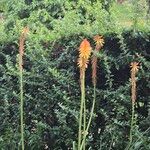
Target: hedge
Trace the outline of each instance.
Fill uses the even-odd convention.
[[[69,0],[50,0],[39,0],[35,1],[30,0],[10,1],[2,0],[3,7],[1,9],[3,17],[0,21],[1,24],[0,29],[1,34],[0,41],[0,115],[0,150],[13,150],[20,149],[21,145],[20,140],[20,120],[19,103],[20,105],[19,92],[18,47],[18,42],[22,28],[27,25],[30,30],[25,43],[24,70],[23,76],[24,92],[24,113],[25,135],[25,149],[34,150],[36,149],[63,150],[71,149],[73,141],[77,141],[79,108],[80,104],[80,95],[79,70],[77,66],[78,50],[81,41],[86,38],[91,42],[94,50],[93,36],[97,34],[103,35],[105,42],[104,47],[98,55],[99,61],[97,85],[96,91],[97,95],[95,113],[89,133],[87,141],[87,148],[94,150],[107,150],[109,149],[120,150],[125,148],[128,142],[130,126],[131,111],[130,84],[130,62],[135,61],[140,62],[140,69],[137,75],[137,95],[136,108],[137,124],[135,129],[134,138],[132,145],[132,149],[148,150],[150,147],[150,133],[149,129],[150,123],[150,97],[149,93],[150,83],[150,79],[149,68],[150,64],[149,59],[150,35],[149,28],[143,30],[134,24],[131,28],[126,29],[117,26],[113,18],[107,10],[103,8],[103,4],[99,1],[90,0],[77,2]],[[93,88],[91,78],[91,63],[86,72],[86,87],[87,113],[89,114],[91,107],[93,95]]]

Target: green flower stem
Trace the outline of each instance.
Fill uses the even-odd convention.
[[[22,56],[20,56],[20,115],[21,123],[20,121],[21,125],[21,140],[22,150],[24,150],[24,133],[23,118],[23,75],[22,60]]]
[[[94,109],[96,100],[96,85],[94,85],[94,95],[93,102],[90,114],[90,117],[86,130],[85,130],[83,138],[80,149],[78,150],[82,150],[83,147],[85,143],[86,135],[87,137],[88,132],[92,119],[94,113]]]
[[[86,108],[85,95],[84,96],[84,122],[83,131],[83,135],[86,131]],[[85,139],[83,139],[84,141],[83,150],[85,150]],[[85,92],[85,89],[84,90]]]
[[[80,110],[79,125],[78,140],[78,150],[80,149],[80,146],[82,138],[82,125],[83,111],[85,99],[85,70],[82,71],[81,86],[81,99]]]
[[[132,111],[131,124],[130,132],[129,141],[129,149],[131,145],[132,144],[133,136],[133,132],[134,122],[135,110],[134,103],[132,103]]]

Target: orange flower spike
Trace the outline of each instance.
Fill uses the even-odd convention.
[[[139,69],[139,63],[135,62],[132,62],[130,66],[131,67],[131,71],[135,73],[137,73]]]
[[[22,58],[24,54],[24,45],[25,39],[27,35],[28,31],[29,33],[29,28],[28,27],[24,27],[21,34],[19,44],[19,68],[22,69],[23,69],[22,66],[23,66],[23,62]]]
[[[139,63],[135,62],[132,62],[130,66],[131,68],[131,86],[132,86],[131,91],[132,95],[131,98],[133,105],[135,103],[136,99],[136,73],[138,72],[139,68]]]
[[[29,31],[29,28],[28,27],[24,27],[22,31],[22,35],[23,33],[26,37],[26,35]]]
[[[104,42],[104,40],[102,36],[96,35],[97,36],[93,36],[95,37],[93,38],[96,44],[96,50],[99,50],[102,46],[103,48]]]
[[[79,50],[80,55],[79,56],[80,58],[84,58],[89,59],[91,53],[91,49],[92,49],[90,45],[90,44],[87,39],[85,39],[81,42]]]
[[[97,57],[95,56],[93,56],[92,61],[92,79],[93,85],[96,85],[96,81],[97,73]]]
[[[98,61],[96,56],[94,55],[96,54],[93,54],[92,61],[92,79],[93,85],[96,85],[97,69],[97,61]],[[102,36],[96,35],[97,36],[93,36],[95,37],[93,38],[96,44],[95,49],[97,51],[101,51],[99,50],[103,47],[104,41],[104,40]]]
[[[24,53],[24,42],[28,32],[29,32],[29,28],[28,27],[24,27],[21,34],[20,38],[19,47],[19,52],[22,57]]]
[[[78,63],[79,67],[83,69],[87,68],[88,60],[91,54],[91,49],[92,49],[90,44],[87,39],[85,39],[81,42],[79,50],[79,56]]]

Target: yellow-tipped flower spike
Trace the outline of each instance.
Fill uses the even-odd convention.
[[[135,73],[137,73],[139,69],[139,63],[137,62],[132,62],[130,66],[131,67],[131,71]]]
[[[28,27],[24,27],[22,31],[22,34],[26,35],[29,31],[29,28]]]
[[[88,59],[90,57],[91,51],[92,48],[91,48],[90,44],[87,39],[85,39],[81,42],[79,50],[80,56],[80,58],[87,58]]]
[[[79,56],[78,63],[79,67],[83,69],[87,68],[88,60],[90,56],[91,52],[91,48],[92,49],[90,44],[87,39],[85,39],[81,42],[79,50]]]
[[[95,37],[93,38],[97,46],[102,47],[104,44],[104,40],[102,36],[96,35],[97,36],[93,36]]]

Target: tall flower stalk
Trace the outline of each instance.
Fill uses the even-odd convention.
[[[23,62],[24,48],[24,44],[26,36],[28,32],[28,28],[26,27],[25,27],[22,32],[20,37],[19,44],[19,67],[20,73],[19,71],[20,83],[20,119],[21,123],[20,121],[21,129],[21,142],[22,150],[24,150],[24,132],[23,117]]]
[[[86,127],[86,110],[85,93],[85,72],[88,65],[89,59],[91,53],[91,49],[92,49],[90,45],[90,44],[87,39],[85,39],[81,42],[79,50],[79,54],[78,65],[80,69],[80,77],[81,93],[81,98],[79,120],[79,124],[78,141],[78,150],[80,149],[82,139],[84,141],[83,148],[85,150],[85,138],[84,140],[82,135],[85,133]]]
[[[97,58],[96,53],[100,51],[103,46],[104,42],[104,40],[102,36],[96,35],[95,37],[94,35],[94,40],[96,44],[94,54],[93,52],[92,61],[92,80],[94,88],[93,87],[94,91],[94,95],[93,102],[90,114],[90,117],[85,131],[84,134],[80,149],[81,150],[83,149],[81,148],[84,148],[86,136],[87,136],[88,132],[92,119],[94,111],[96,99],[96,89],[97,73],[97,63],[98,59]]]
[[[93,52],[92,63],[92,78],[93,86],[96,87],[97,73],[97,62],[98,60],[96,54],[97,53],[100,51],[103,46],[104,42],[104,40],[102,36],[96,35],[95,37],[94,35],[94,40],[96,44],[94,54]]]
[[[127,148],[128,149],[129,149],[132,143],[133,139],[133,132],[135,117],[135,109],[136,95],[136,75],[139,69],[139,63],[135,62],[132,62],[130,66],[131,68],[131,95],[132,109],[131,124],[130,131],[129,140],[129,144]]]

